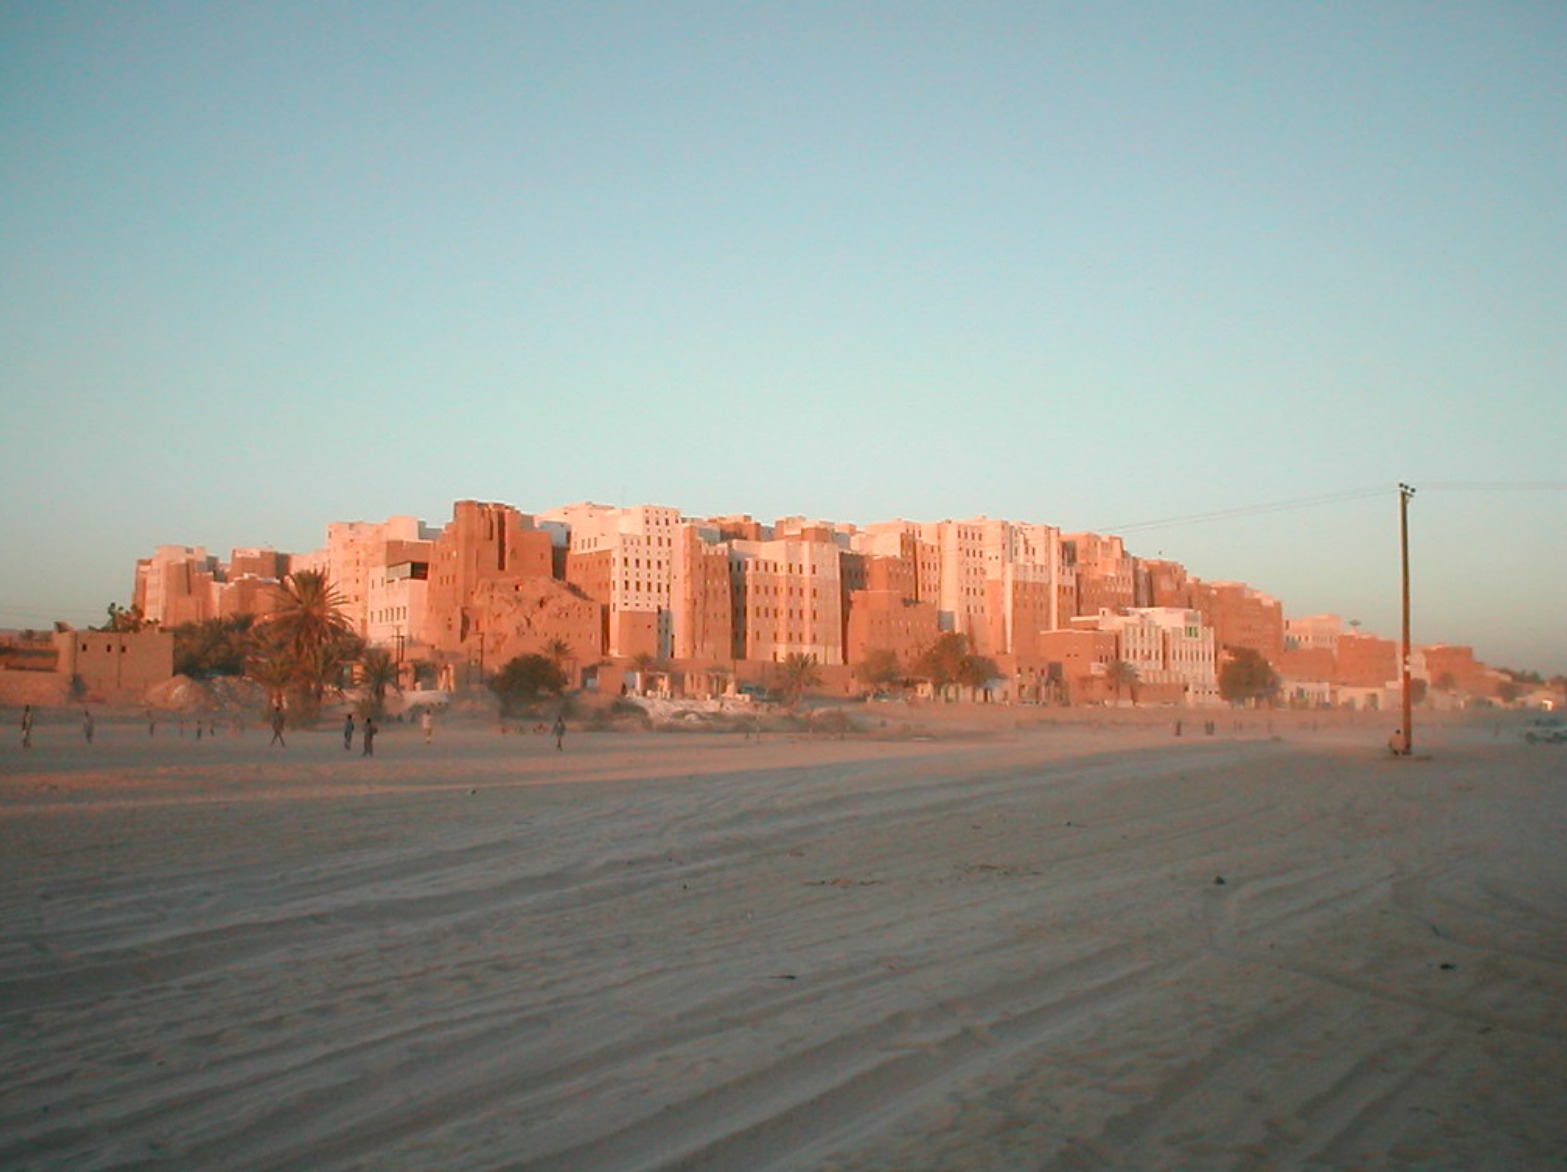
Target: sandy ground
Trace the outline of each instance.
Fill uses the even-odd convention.
[[[325,730],[270,749],[263,730],[197,741],[105,719],[90,747],[68,723],[42,724],[31,750],[0,744],[0,1168],[615,1169],[1538,1169],[1567,1167],[1567,746],[1529,746],[1490,726],[1446,725],[1423,732],[1422,759],[1395,761],[1378,752],[1387,729],[1223,720],[1213,736],[1172,736],[1171,718],[1042,724],[1011,710],[975,722],[932,713],[848,740],[571,732],[560,754],[549,738],[443,726],[433,745],[394,725],[366,761]]]

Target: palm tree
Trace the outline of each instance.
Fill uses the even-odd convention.
[[[266,631],[272,642],[287,652],[295,667],[294,689],[300,702],[304,721],[313,721],[329,682],[338,678],[343,668],[357,656],[357,635],[339,611],[344,601],[322,571],[302,570],[287,575],[281,583],[278,605],[266,622]]]
[[[814,655],[796,652],[789,654],[781,664],[778,682],[779,692],[786,704],[792,707],[806,690],[821,682]]]
[[[566,665],[575,658],[571,645],[565,640],[559,637],[554,637],[544,645],[544,654],[554,662],[559,669],[570,678],[570,673],[566,671]]]
[[[1117,704],[1119,704],[1122,688],[1126,687],[1132,690],[1134,704],[1136,699],[1135,689],[1139,679],[1138,668],[1132,663],[1122,659],[1117,659],[1107,667],[1106,679],[1115,689]]]
[[[246,663],[246,676],[267,689],[267,709],[283,707],[285,695],[299,677],[299,667],[286,647],[275,643],[269,643],[256,648],[252,656]]]
[[[398,689],[399,668],[391,654],[383,648],[369,648],[361,656],[359,662],[361,682],[368,692],[366,714],[378,718],[383,715],[386,693],[389,688]]]
[[[636,655],[631,662],[639,677],[639,693],[647,695],[649,678],[656,670],[658,663],[658,658],[646,651]]]

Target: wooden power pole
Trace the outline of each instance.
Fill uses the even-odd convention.
[[[1402,755],[1409,756],[1413,751],[1412,709],[1410,591],[1410,573],[1408,531],[1408,504],[1415,492],[1414,487],[1401,483],[1398,487],[1400,496],[1400,530],[1402,581],[1402,635],[1401,658],[1402,708]]]

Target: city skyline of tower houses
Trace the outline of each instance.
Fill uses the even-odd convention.
[[[1275,664],[1286,663],[1283,603],[1244,582],[1206,582],[1175,560],[1131,555],[1120,536],[982,516],[929,522],[898,519],[859,525],[789,515],[766,524],[747,515],[688,516],[668,505],[612,505],[586,501],[528,514],[507,503],[454,501],[450,520],[438,528],[404,514],[379,522],[329,522],[323,548],[296,555],[239,547],[225,564],[198,547],[163,545],[137,564],[135,599],[149,619],[170,626],[229,613],[264,613],[274,596],[261,572],[318,567],[334,582],[355,631],[374,645],[395,646],[399,654],[490,661],[503,649],[569,642],[578,660],[768,663],[808,655],[824,667],[849,669],[882,639],[907,660],[934,615],[934,634],[953,633],[1014,678],[1043,679],[1063,643],[1055,634],[1102,622],[1148,644],[1136,653],[1152,669],[1151,636],[1109,618],[1162,607],[1194,613],[1212,634],[1215,654],[1248,647]],[[1208,656],[1187,648],[1174,658],[1190,665],[1191,687],[1204,693],[1212,687]],[[524,616],[517,608],[524,593],[539,614]],[[1352,672],[1358,681],[1376,672],[1369,662]],[[1465,680],[1478,675],[1455,659]]]

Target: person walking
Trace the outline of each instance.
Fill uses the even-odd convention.
[[[368,757],[374,755],[374,740],[378,730],[374,719],[367,716],[364,723],[362,737],[362,755]]]
[[[552,730],[555,740],[555,744],[557,751],[563,751],[563,740],[566,730],[566,726],[562,715],[558,715],[554,723]]]
[[[30,705],[25,705],[21,718],[21,744],[23,748],[30,748],[32,731],[34,720],[33,713]]]
[[[343,741],[343,747],[346,752],[351,750],[353,738],[355,730],[355,724],[353,715],[350,711],[345,717],[342,731]]]
[[[434,719],[432,710],[427,708],[422,712],[420,720],[421,727],[425,744],[430,744],[433,739]]]
[[[85,744],[92,745],[94,734],[94,720],[89,710],[84,708],[83,713],[83,733]]]
[[[269,744],[279,744],[286,748],[286,741],[283,735],[285,724],[284,710],[280,704],[275,704],[272,710],[271,719],[272,738]]]

